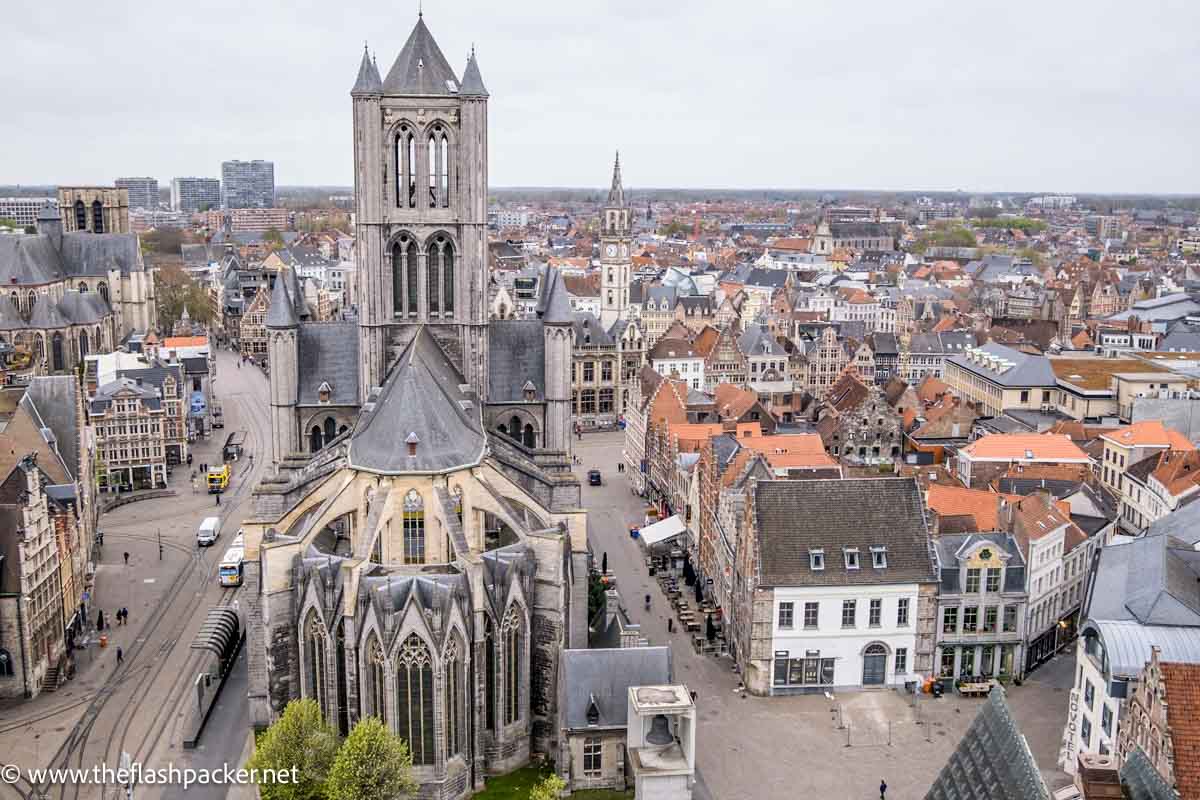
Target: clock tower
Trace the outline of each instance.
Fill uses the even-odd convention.
[[[601,302],[600,324],[607,330],[617,321],[628,316],[629,297],[631,273],[631,210],[625,201],[618,152],[614,165],[611,188],[600,218]]]

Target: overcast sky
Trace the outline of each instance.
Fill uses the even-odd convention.
[[[828,188],[995,191],[1200,192],[1200,156],[1196,151],[1200,118],[1200,4],[1095,0],[979,2],[796,0],[790,2],[621,0],[609,2],[425,0],[425,21],[460,77],[472,41],[490,94],[490,183],[494,186],[603,186],[608,180],[613,150],[620,148],[627,186]],[[0,183],[110,183],[117,175],[218,176],[222,159],[273,159],[279,185],[351,183],[351,88],[366,38],[385,75],[416,20],[417,2],[270,0],[59,1],[15,4],[0,22],[0,50],[8,67],[0,92]]]

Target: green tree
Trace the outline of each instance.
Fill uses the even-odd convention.
[[[175,228],[157,228],[140,236],[143,252],[153,252],[168,255],[180,255],[182,244],[188,242],[189,238],[182,230]]]
[[[412,776],[411,755],[405,741],[394,734],[376,717],[365,717],[357,723],[339,749],[328,776],[325,795],[330,800],[389,800],[414,797],[419,785]]]
[[[284,248],[284,242],[282,234],[277,228],[271,227],[266,230],[263,234],[263,240],[272,251]]]
[[[208,293],[206,289],[198,284],[177,264],[167,264],[159,267],[155,274],[156,293],[160,328],[168,333],[180,318],[185,307],[192,319],[203,324],[209,323],[213,317]]]
[[[258,788],[264,800],[323,800],[326,796],[326,783],[338,752],[338,740],[335,731],[323,720],[319,706],[314,699],[303,699],[290,702],[279,719],[257,741],[255,753],[247,764],[247,768],[272,769],[282,772],[296,768],[299,780],[294,783],[261,783]]]
[[[556,774],[551,773],[530,790],[529,800],[558,800],[562,791],[566,788],[566,781]]]
[[[0,228],[24,229],[24,226],[22,226],[16,221],[10,218],[0,217]]]

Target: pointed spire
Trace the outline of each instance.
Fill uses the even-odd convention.
[[[418,20],[383,82],[384,89],[388,94],[409,95],[454,95],[459,93],[459,82],[423,20],[420,14]]]
[[[297,328],[299,321],[285,284],[287,279],[284,269],[277,273],[264,324],[269,328]]]
[[[371,59],[366,42],[364,42],[364,49],[362,59],[355,83],[350,94],[370,94],[382,92],[382,84],[377,67]]]
[[[620,167],[619,154],[618,150],[615,158],[611,188],[608,198],[607,205],[623,207],[625,203]]]
[[[476,58],[473,44],[463,76],[461,91],[462,95],[487,97],[488,93],[483,83]]]

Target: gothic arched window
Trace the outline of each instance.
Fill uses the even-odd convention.
[[[327,636],[325,629],[315,611],[310,611],[304,627],[305,661],[305,679],[303,683],[305,695],[317,701],[324,719],[329,720],[326,691],[327,681],[327,662],[326,658]]]
[[[65,370],[64,344],[62,334],[57,332],[53,334],[51,341],[52,370],[56,372]]]
[[[324,422],[324,441],[327,442],[332,441],[337,435],[337,424],[333,417],[327,417]]]
[[[404,313],[416,314],[418,310],[418,293],[417,286],[418,254],[416,242],[405,233],[393,247],[393,314],[398,316]]]
[[[423,501],[419,493],[414,490],[409,490],[403,501],[403,563],[408,564],[425,564],[425,519]]]
[[[396,207],[414,208],[416,198],[415,171],[415,152],[413,131],[406,125],[401,125],[395,141],[396,189]]]
[[[435,763],[433,673],[430,651],[423,641],[415,634],[410,634],[404,642],[395,658],[396,696],[396,732],[407,742],[414,765],[431,765]]]
[[[77,199],[74,204],[75,227],[77,231],[87,231],[87,221],[86,208],[81,198]]]
[[[465,720],[463,714],[463,660],[457,635],[451,637],[444,655],[444,702],[447,758],[463,752]]]
[[[485,685],[485,730],[494,731],[496,727],[496,685],[498,661],[497,652],[498,645],[493,624],[490,617],[485,617],[485,673],[484,677]]]
[[[314,425],[310,432],[310,440],[309,444],[310,448],[310,452],[315,453],[321,449],[322,445],[322,432],[320,426]]]
[[[441,207],[445,208],[449,208],[449,181],[448,179],[450,166],[449,155],[449,144],[448,137],[442,132],[440,143],[439,195],[441,200]]]
[[[35,292],[31,290],[27,295],[27,313],[32,315],[37,302],[37,297]]]
[[[442,270],[443,278],[443,298],[442,311],[447,315],[452,315],[455,309],[454,297],[455,291],[454,262],[454,244],[440,236],[438,241],[441,245]]]
[[[107,305],[110,304],[109,291],[108,285],[104,282],[100,282],[97,287],[97,290]]]
[[[103,206],[99,200],[95,200],[92,204],[92,212],[93,232],[99,234],[104,233]]]
[[[527,448],[533,449],[536,445],[536,434],[532,424],[527,423],[524,427],[523,438],[523,445]]]
[[[428,304],[428,311],[431,316],[441,311],[440,298],[441,284],[440,286],[441,264],[440,251],[436,242],[430,242],[426,252],[426,273]]]
[[[521,718],[521,685],[522,675],[521,664],[523,660],[523,619],[519,608],[514,604],[506,613],[502,627],[502,634],[504,645],[505,668],[504,683],[504,723],[507,725],[515,722]]]
[[[383,651],[377,636],[372,632],[367,642],[364,684],[364,711],[366,715],[375,717],[386,721],[385,698],[385,660]]]
[[[78,349],[79,347],[79,360],[84,361],[89,352],[89,338],[86,330],[81,330],[79,334]]]
[[[521,433],[521,422],[518,416],[515,415],[510,419],[509,432],[510,437],[515,441],[520,441]]]
[[[86,282],[81,281],[78,285],[78,291],[82,294],[87,293],[88,289]]]

